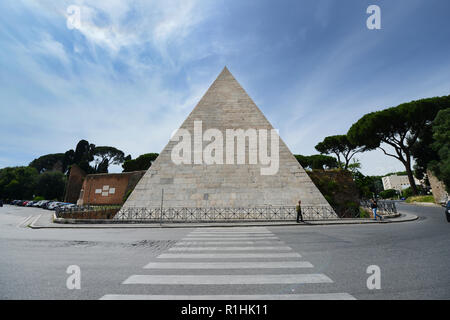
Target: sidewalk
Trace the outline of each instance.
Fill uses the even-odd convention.
[[[376,221],[372,219],[348,219],[307,221],[303,223],[296,223],[295,221],[253,222],[220,222],[202,223],[198,222],[186,223],[177,222],[169,223],[126,223],[80,223],[72,219],[59,219],[60,223],[53,222],[53,212],[49,212],[43,214],[29,225],[30,228],[35,229],[51,228],[56,229],[74,228],[79,229],[101,229],[138,228],[187,228],[210,227],[237,227],[260,226],[293,226],[304,227],[311,226],[334,225],[369,224],[382,224],[406,222],[417,220],[418,216],[409,213],[403,212],[394,217],[388,217],[381,221]]]

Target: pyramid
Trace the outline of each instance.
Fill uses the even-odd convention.
[[[229,208],[279,206],[295,206],[300,198],[303,206],[316,206],[327,207],[334,213],[330,206],[285,144],[277,135],[279,142],[279,160],[278,171],[274,174],[262,174],[262,167],[269,167],[260,163],[249,163],[249,143],[245,144],[246,155],[244,164],[237,162],[237,152],[235,147],[234,163],[225,162],[226,152],[223,152],[224,164],[193,163],[198,153],[194,147],[205,148],[210,142],[195,141],[195,137],[191,137],[194,146],[191,150],[191,163],[176,164],[173,160],[173,152],[179,142],[172,138],[137,185],[121,209],[131,208],[155,208],[161,206],[163,188],[163,208]],[[217,129],[223,133],[224,141],[226,129],[241,129],[274,130],[267,119],[226,67],[225,67],[178,130],[187,130],[192,133],[195,124],[201,122],[203,133],[209,129]],[[271,142],[269,141],[266,148],[270,150]]]

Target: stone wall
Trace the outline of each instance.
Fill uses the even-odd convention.
[[[445,186],[443,182],[437,179],[430,170],[427,170],[427,174],[435,201],[435,203],[439,204],[439,203],[444,201],[449,198],[448,197]]]

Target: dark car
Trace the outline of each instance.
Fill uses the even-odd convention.
[[[447,221],[450,222],[450,201],[448,201],[446,207],[445,211],[446,215]]]
[[[3,201],[4,200],[0,199],[0,207],[3,207]]]

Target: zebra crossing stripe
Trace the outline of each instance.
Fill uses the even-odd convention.
[[[174,244],[174,247],[180,246],[207,245],[214,245],[237,244],[246,245],[261,244],[270,245],[283,244],[285,243],[280,240],[267,240],[245,241],[239,241],[235,240],[227,241],[229,240],[223,241],[193,241],[183,240]]]
[[[182,258],[193,259],[200,259],[204,258],[209,259],[234,258],[278,258],[295,257],[300,259],[301,255],[295,252],[290,252],[286,253],[163,253],[156,258],[160,259],[164,258],[169,259],[178,259]]]
[[[304,261],[271,261],[267,262],[197,262],[150,262],[143,268],[148,269],[277,269],[300,268],[313,268],[313,266],[310,262]]]
[[[270,236],[272,237],[226,237],[228,238],[220,237],[186,237],[182,239],[182,241],[193,240],[198,241],[203,240],[207,241],[214,240],[218,241],[221,240],[247,240],[279,240],[278,237],[274,236]]]
[[[286,246],[266,246],[238,247],[186,247],[176,246],[178,247],[173,247],[168,250],[169,251],[185,252],[188,251],[279,251],[288,251],[292,250],[290,247]]]
[[[284,294],[250,295],[137,295],[129,294],[131,295],[110,294],[103,296],[100,300],[356,300],[353,296],[347,293],[318,293],[314,294]]]
[[[125,284],[146,284],[179,285],[222,285],[245,284],[307,284],[330,283],[334,283],[330,278],[323,274],[265,274],[263,275],[132,275],[122,283]]]

